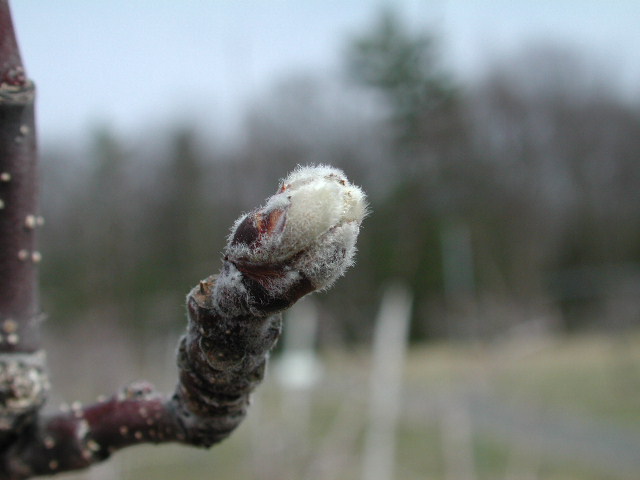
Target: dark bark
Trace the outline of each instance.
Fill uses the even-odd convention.
[[[35,86],[25,76],[12,27],[9,8],[6,0],[0,0],[0,88],[0,288],[0,318],[2,330],[1,352],[33,352],[39,348],[37,321],[38,315],[37,265],[41,257],[36,249],[35,234],[36,228],[43,223],[37,211],[37,189],[38,181],[34,108]]]
[[[37,189],[38,181],[34,115],[34,84],[27,79],[19,53],[7,0],[0,0],[0,448],[10,442],[33,417],[44,401],[48,385],[44,369],[44,355],[40,350],[38,322],[39,318],[37,280],[37,265],[41,257],[36,248],[35,230],[43,222],[37,211]]]

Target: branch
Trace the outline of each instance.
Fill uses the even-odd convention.
[[[42,219],[37,213],[37,161],[34,119],[34,84],[27,79],[20,56],[7,0],[0,0],[0,448],[8,443],[38,410],[44,401],[48,384],[44,369],[44,354],[40,350],[38,319],[37,265],[41,257],[35,246],[35,228],[42,224]]]
[[[83,468],[102,460],[123,447],[143,443],[177,442],[206,448],[227,437],[245,417],[251,392],[263,378],[268,354],[280,335],[282,311],[308,293],[328,288],[352,263],[360,224],[366,213],[365,193],[349,183],[340,170],[327,167],[299,167],[282,182],[277,194],[269,198],[265,205],[241,217],[233,227],[225,250],[221,272],[202,281],[187,296],[188,327],[178,349],[179,381],[174,394],[168,398],[156,392],[152,385],[142,382],[131,385],[110,398],[90,406],[73,405],[71,409],[39,420],[7,450],[0,460],[1,479],[19,479]]]
[[[37,313],[36,264],[40,259],[35,249],[34,229],[42,222],[36,214],[37,185],[36,154],[33,102],[35,91],[32,83],[26,79],[11,26],[10,15],[7,2],[0,0],[0,29],[4,34],[0,38],[0,242],[0,315],[3,320],[11,318],[17,321],[25,319],[31,320]],[[0,347],[4,351],[32,351],[39,346],[34,337],[33,329],[21,327],[17,332],[19,338],[10,342],[7,334]]]

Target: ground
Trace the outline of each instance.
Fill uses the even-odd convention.
[[[636,479],[640,466],[640,334],[615,337],[594,335],[565,338],[531,338],[488,345],[437,344],[411,347],[406,364],[402,411],[397,427],[395,480],[462,480],[517,479],[571,480]],[[118,453],[111,461],[88,472],[57,477],[68,480],[120,478],[125,480],[166,479],[347,480],[361,478],[362,453],[368,424],[367,407],[369,351],[325,353],[321,358],[324,374],[320,383],[308,390],[285,390],[276,379],[277,356],[265,383],[257,392],[247,420],[231,438],[208,452],[177,446],[137,447]]]

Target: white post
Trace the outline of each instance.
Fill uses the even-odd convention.
[[[388,286],[384,294],[374,333],[373,358],[370,383],[369,406],[369,426],[365,440],[363,456],[362,480],[392,480],[394,476],[396,426],[400,410],[403,368],[405,360],[412,298],[406,288],[398,285]]]

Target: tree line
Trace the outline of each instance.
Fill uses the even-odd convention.
[[[41,237],[44,309],[59,323],[92,320],[118,323],[134,330],[181,330],[185,295],[193,282],[217,270],[218,257],[233,219],[265,198],[277,180],[298,164],[325,163],[341,168],[369,194],[372,213],[363,225],[356,267],[322,302],[321,341],[335,343],[365,339],[370,333],[382,288],[391,281],[405,282],[415,297],[411,332],[415,340],[449,337],[493,337],[519,325],[534,323],[558,331],[595,328],[620,330],[639,325],[640,317],[640,108],[617,95],[605,72],[589,70],[577,55],[559,47],[533,48],[491,67],[483,78],[465,86],[445,70],[438,54],[438,39],[427,32],[410,30],[393,12],[385,12],[369,28],[345,42],[343,78],[312,74],[286,79],[247,109],[240,140],[230,147],[215,143],[215,127],[189,124],[144,135],[139,142],[122,139],[106,127],[94,130],[88,150],[80,153],[64,146],[44,151],[43,212],[47,221]]]

